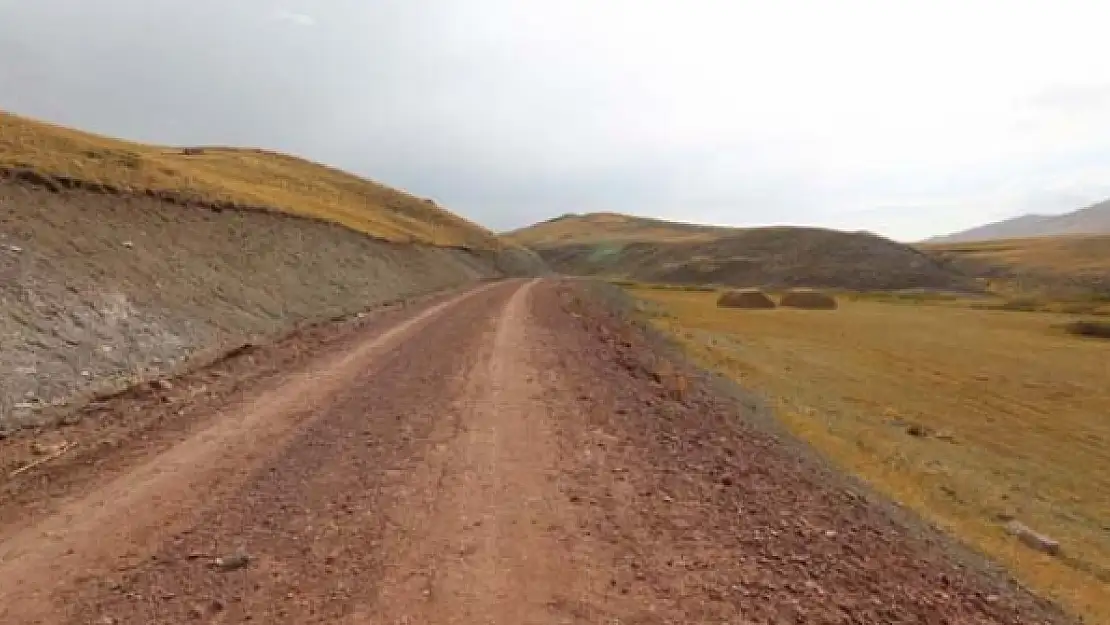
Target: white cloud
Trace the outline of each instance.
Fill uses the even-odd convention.
[[[728,224],[809,223],[918,239],[1022,212],[1058,212],[1103,199],[1110,186],[1110,65],[1103,50],[1110,6],[1105,0],[900,0],[686,0],[564,0],[560,2],[403,0],[328,0],[326,20],[305,0],[175,0],[174,20],[162,4],[141,0],[52,0],[5,11],[0,0],[0,50],[14,50],[21,63],[0,66],[0,106],[107,133],[158,142],[254,144],[298,153],[425,194],[494,228],[510,228],[568,211],[604,209]],[[278,37],[259,15],[306,26],[297,37]],[[122,81],[144,81],[143,98],[111,88]],[[178,45],[176,41],[204,40],[200,50]]]
[[[272,15],[272,18],[278,21],[288,22],[299,26],[308,27],[316,25],[316,19],[310,15],[303,13],[291,11],[287,9],[276,9]]]

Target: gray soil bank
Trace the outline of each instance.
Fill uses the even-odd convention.
[[[0,430],[40,422],[76,398],[173,372],[242,343],[280,335],[301,324],[353,314],[381,304],[486,279],[540,273],[543,263],[526,251],[489,252],[387,243],[336,225],[289,216],[175,205],[150,198],[67,190],[56,192],[18,182],[0,182]]]

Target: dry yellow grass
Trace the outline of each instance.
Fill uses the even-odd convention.
[[[0,168],[25,168],[53,176],[63,176],[132,191],[148,190],[181,193],[201,200],[262,206],[289,213],[332,221],[382,239],[494,250],[502,244],[491,232],[427,201],[344,172],[295,157],[261,150],[214,147],[193,150],[126,142],[0,112]]]
[[[1022,269],[1042,270],[1066,275],[1110,272],[1110,235],[1086,235],[1002,240],[967,243],[935,244],[925,244],[920,247],[929,252],[948,254],[969,259],[985,261],[991,264]]]
[[[732,228],[679,223],[612,213],[595,213],[591,214],[567,216],[541,223],[507,234],[506,238],[523,246],[548,247],[561,244],[582,244],[636,242],[680,242],[707,241],[739,230]]]
[[[921,306],[870,301],[845,301],[836,313],[783,309],[753,313],[717,309],[714,293],[631,288],[633,294],[661,305],[668,314],[655,317],[654,323],[676,334],[696,359],[773,398],[784,424],[835,462],[1009,568],[1026,584],[1093,622],[1110,623],[1110,407],[1110,342],[1068,335],[1059,326],[1070,317],[1047,313],[1018,313],[953,306]],[[1055,558],[1031,551],[1003,532],[999,519],[1008,514],[1061,541],[1064,555]],[[912,424],[932,429],[931,436],[917,437],[907,432]]]

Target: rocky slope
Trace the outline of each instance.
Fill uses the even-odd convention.
[[[321,219],[309,219],[276,212],[229,210],[212,205],[170,202],[151,194],[98,192],[0,177],[0,431],[54,417],[93,395],[175,371],[243,343],[280,335],[299,324],[351,314],[390,301],[504,275],[530,275],[541,270],[542,263],[528,252],[516,248],[468,249],[386,241]]]

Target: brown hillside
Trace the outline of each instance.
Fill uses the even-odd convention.
[[[506,235],[510,241],[532,246],[556,270],[575,275],[596,275],[648,282],[775,288],[800,286],[868,290],[919,288],[954,290],[978,290],[976,281],[936,258],[908,246],[868,233],[850,233],[813,228],[781,227],[743,229],[693,225],[617,215],[569,215]]]
[[[679,241],[708,240],[736,230],[732,228],[682,223],[613,213],[594,213],[590,214],[568,214],[533,225],[507,234],[507,238],[519,244],[531,247],[550,247],[561,244],[607,243],[622,241],[674,242]]]
[[[438,207],[432,202],[341,171],[292,156],[262,150],[221,147],[187,148],[149,145],[118,140],[0,112],[0,172],[25,174],[31,172],[83,185],[120,192],[153,194],[162,198],[278,211],[335,222],[380,239],[479,249],[497,249],[501,244],[492,232]]]
[[[965,243],[940,243],[919,245],[922,250],[944,262],[960,266],[963,270],[995,281],[1001,287],[1019,291],[1041,291],[1063,295],[1081,293],[1110,294],[1110,235],[1088,235],[999,240]]]

